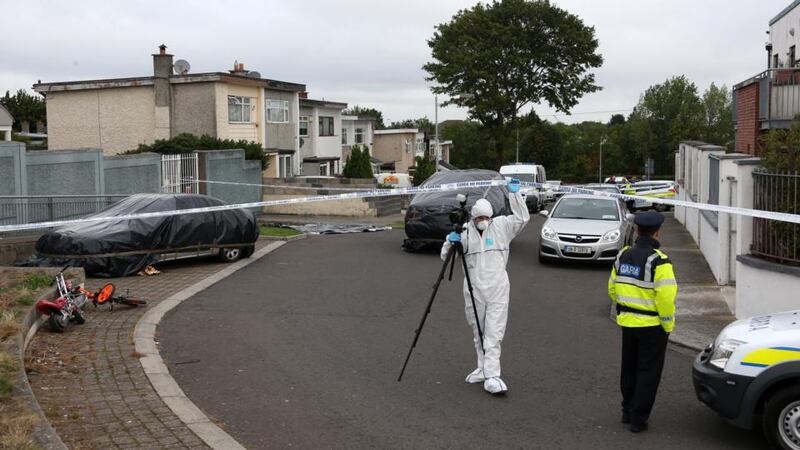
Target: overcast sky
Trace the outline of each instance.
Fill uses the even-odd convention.
[[[43,82],[152,75],[152,54],[163,41],[171,54],[191,62],[192,72],[225,71],[237,60],[264,77],[306,84],[312,98],[322,98],[378,108],[388,121],[434,115],[434,101],[421,66],[431,58],[426,42],[437,24],[447,21],[457,10],[474,5],[474,1],[444,0],[334,0],[213,2],[209,1],[68,1],[0,0],[3,12],[0,33],[0,90],[28,88],[40,78]],[[586,24],[595,27],[605,64],[595,72],[603,91],[588,95],[572,110],[573,116],[554,116],[546,105],[534,107],[541,116],[564,121],[607,120],[613,111],[628,114],[645,88],[676,74],[685,74],[703,90],[712,82],[732,85],[765,69],[768,21],[788,4],[790,0],[552,0],[555,4],[581,17]],[[439,108],[439,120],[465,117],[464,110]]]

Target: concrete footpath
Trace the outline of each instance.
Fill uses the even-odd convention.
[[[698,247],[683,226],[669,214],[662,229],[662,249],[672,261],[679,285],[679,292],[676,301],[676,328],[670,336],[670,342],[699,351],[708,345],[726,325],[735,320],[725,300],[725,295],[733,295],[734,287],[722,287],[717,284],[709,267]]]

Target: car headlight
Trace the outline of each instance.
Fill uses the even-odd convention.
[[[712,354],[709,360],[710,364],[714,365],[720,369],[724,369],[730,357],[737,348],[746,342],[734,339],[723,339],[716,345]]]
[[[557,234],[556,233],[552,228],[546,226],[542,228],[542,230],[541,234],[543,238],[551,240],[555,240],[557,238]]]
[[[621,235],[621,234],[619,230],[613,230],[606,233],[602,236],[602,241],[607,242],[614,242],[618,241]]]

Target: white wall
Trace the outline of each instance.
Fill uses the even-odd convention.
[[[796,7],[789,12],[770,27],[769,39],[773,46],[772,53],[779,55],[780,61],[783,67],[787,67],[787,56],[790,46],[796,45],[796,53],[795,58],[800,60],[800,7]],[[795,31],[793,36],[789,33],[792,29]]]
[[[764,270],[752,267],[739,262],[737,266],[737,274],[736,317],[743,318],[783,311],[800,309],[800,299],[797,294],[800,289],[800,277],[769,270]]]

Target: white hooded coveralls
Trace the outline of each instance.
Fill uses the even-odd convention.
[[[506,271],[510,243],[522,230],[530,218],[525,201],[519,193],[509,194],[510,205],[513,215],[495,217],[482,235],[471,220],[467,223],[461,237],[473,290],[477,312],[484,338],[484,352],[482,351],[469,291],[465,277],[463,285],[466,318],[473,331],[474,343],[477,354],[477,367],[483,370],[484,378],[499,377],[501,373],[500,360],[501,346],[507,322],[510,286],[508,275]],[[446,240],[441,251],[441,258],[444,260],[452,244]]]

